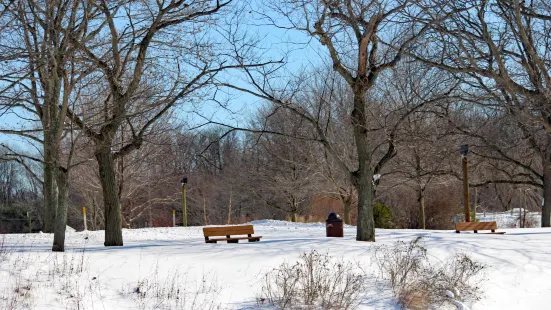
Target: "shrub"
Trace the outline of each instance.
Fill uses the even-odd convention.
[[[479,300],[483,292],[477,284],[482,280],[486,266],[475,261],[468,255],[464,253],[457,253],[444,262],[433,264],[429,261],[426,250],[420,243],[421,237],[407,243],[399,241],[393,246],[378,246],[375,251],[375,258],[384,279],[388,280],[398,302],[408,309],[426,309],[433,306],[438,308],[455,305],[457,301],[461,302]]]
[[[293,264],[283,263],[279,267],[265,274],[262,279],[261,291],[259,301],[267,300],[272,305],[282,309],[296,308],[317,309],[352,309],[359,303],[365,287],[363,276],[359,273],[355,272],[352,264],[336,261],[326,254],[323,255],[314,251],[300,255],[300,260]]]
[[[394,227],[393,222],[393,218],[391,208],[383,204],[377,203],[375,203],[373,208],[375,225],[376,228],[386,228],[386,229]]]
[[[136,303],[136,309],[188,309],[193,310],[197,309],[206,310],[222,309],[217,300],[217,298],[222,290],[217,281],[216,276],[209,274],[203,274],[203,278],[194,280],[189,278],[187,273],[183,273],[178,270],[172,270],[167,274],[160,275],[158,263],[153,270],[152,274],[138,281],[136,285],[131,288],[132,297]]]

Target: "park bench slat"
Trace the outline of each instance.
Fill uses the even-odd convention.
[[[217,236],[236,235],[240,235],[244,234],[245,235],[254,233],[254,229],[252,225],[243,225],[239,226],[229,226],[209,227],[205,227],[203,228],[204,236]]]
[[[497,229],[497,223],[494,221],[490,222],[460,222],[456,223],[456,230],[461,230],[459,231],[466,230],[493,230]]]

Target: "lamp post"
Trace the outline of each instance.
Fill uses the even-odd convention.
[[[181,181],[182,202],[183,226],[186,227],[187,227],[187,214],[186,195],[186,191],[187,177],[184,177]]]
[[[466,222],[470,222],[470,216],[469,195],[468,172],[468,162],[467,158],[468,152],[468,144],[463,144],[460,148],[460,152],[462,160],[463,174],[464,199],[464,204],[465,220]]]

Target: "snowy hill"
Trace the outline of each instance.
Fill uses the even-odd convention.
[[[123,230],[125,247],[103,247],[103,231],[67,233],[66,253],[50,253],[52,234],[24,234],[3,236],[4,244],[0,249],[0,308],[31,309],[168,309],[176,305],[180,308],[213,309],[219,306],[224,309],[259,309],[260,283],[263,274],[285,261],[293,264],[302,253],[315,250],[346,261],[355,262],[364,273],[376,276],[378,270],[371,254],[374,247],[383,244],[390,245],[398,240],[409,241],[421,236],[430,256],[442,261],[454,253],[467,251],[475,260],[489,265],[485,281],[480,283],[485,292],[483,299],[468,306],[472,309],[549,309],[551,292],[551,230],[538,228],[528,229],[498,229],[506,231],[506,235],[497,235],[465,233],[457,234],[453,231],[377,230],[377,243],[355,242],[355,227],[346,226],[344,238],[326,238],[324,223],[293,223],[281,221],[264,220],[253,222],[256,234],[264,236],[260,242],[232,244],[205,244],[201,227],[187,227]],[[397,301],[380,281],[374,281],[365,294],[359,309],[398,309]],[[187,300],[178,299],[171,307],[163,301],[178,294],[184,289]]]

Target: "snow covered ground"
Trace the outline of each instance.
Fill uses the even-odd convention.
[[[253,222],[256,234],[264,236],[260,242],[232,244],[205,244],[201,227],[187,227],[123,230],[125,247],[103,247],[103,231],[87,232],[67,232],[66,253],[50,253],[52,234],[21,234],[0,236],[0,244],[4,239],[4,245],[0,249],[0,309],[159,309],[175,307],[182,309],[206,309],[219,305],[224,309],[257,309],[261,275],[286,261],[292,263],[303,253],[313,250],[359,264],[366,273],[375,273],[377,269],[371,255],[374,246],[393,243],[398,240],[408,241],[423,235],[423,244],[433,258],[443,260],[457,252],[469,252],[474,259],[489,265],[486,280],[482,284],[486,294],[481,301],[469,306],[473,309],[551,309],[551,229],[534,228],[522,229],[499,229],[506,231],[506,235],[496,235],[465,233],[457,234],[453,231],[377,230],[377,243],[355,242],[355,227],[345,227],[345,238],[325,238],[325,226],[321,223],[294,223],[280,221],[264,220]],[[365,309],[398,309],[396,301],[380,281],[374,281],[360,308]],[[187,300],[178,299],[167,305],[166,299],[178,295],[183,288],[186,292]]]

